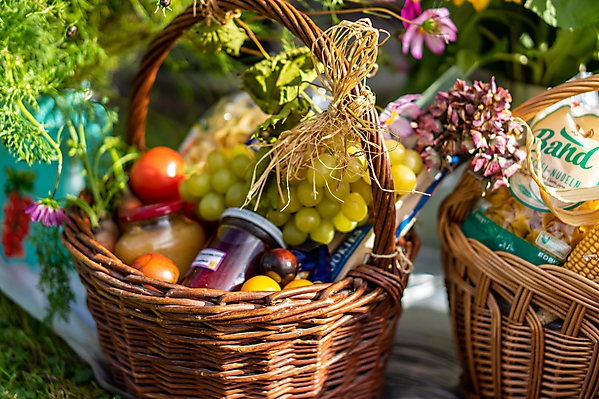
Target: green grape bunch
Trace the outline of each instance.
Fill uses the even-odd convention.
[[[268,157],[268,147],[263,147],[255,153],[248,147],[239,145],[229,153],[219,148],[208,154],[206,165],[188,176],[180,185],[180,194],[185,201],[196,204],[196,212],[200,219],[207,221],[218,221],[226,208],[247,206],[264,216],[282,230],[283,238],[288,245],[299,246],[309,240],[319,244],[331,244],[337,233],[346,234],[367,223],[372,216],[372,184],[363,150],[356,146],[349,147],[348,152],[352,154],[346,166],[341,168],[340,160],[330,153],[322,153],[314,163],[313,167],[306,170],[305,176],[286,182],[283,176],[271,175],[262,195],[254,197],[253,202],[248,205],[248,195],[252,180],[264,172],[263,163]],[[398,197],[415,189],[418,174],[424,169],[419,152],[406,148],[398,141],[389,139],[384,142],[391,161],[391,170]]]

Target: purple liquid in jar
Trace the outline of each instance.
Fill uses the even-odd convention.
[[[270,249],[284,246],[281,233],[280,240],[273,238],[281,232],[270,221],[252,212],[233,208],[231,212],[226,211],[223,215],[221,224],[213,236],[209,241],[205,249],[200,252],[192,264],[190,270],[182,281],[183,285],[194,288],[207,288],[228,291],[237,291],[246,280],[258,274],[258,265],[263,254]],[[230,217],[227,212],[234,214]]]

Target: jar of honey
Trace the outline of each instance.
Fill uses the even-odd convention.
[[[128,210],[120,214],[120,221],[125,231],[117,242],[114,254],[127,264],[131,264],[135,258],[146,253],[158,253],[168,257],[176,264],[180,271],[180,275],[185,275],[199,251],[205,246],[205,232],[201,225],[184,216],[184,203],[180,201],[148,205]]]
[[[238,290],[247,279],[256,275],[258,271],[258,265],[263,254],[273,248],[285,247],[281,230],[267,219],[256,213],[248,210],[236,208],[229,208],[221,215],[221,222],[215,233],[204,248],[198,254],[181,284],[194,288],[206,288],[230,291]]]

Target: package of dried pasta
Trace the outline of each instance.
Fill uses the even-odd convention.
[[[237,145],[246,143],[258,125],[265,121],[268,116],[261,111],[246,92],[240,92],[223,98],[204,115],[200,119],[193,127],[181,145],[179,151],[183,156],[187,165],[198,167],[203,165],[208,154],[215,149],[231,150]]]
[[[563,202],[547,196],[547,191],[558,192],[569,192],[599,186],[599,95],[595,91],[564,100],[538,114],[529,125],[534,136],[531,147],[529,167],[511,177],[509,181],[509,187],[503,187],[482,197],[461,227],[467,237],[476,238],[491,249],[513,253],[534,264],[563,264],[572,250],[591,228],[592,224],[577,223],[571,216],[599,210],[599,199],[575,202],[571,201]],[[542,179],[541,189],[533,177],[531,169],[537,179]]]

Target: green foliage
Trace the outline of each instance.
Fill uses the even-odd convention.
[[[70,287],[69,278],[69,272],[73,269],[71,257],[62,244],[60,240],[61,229],[57,227],[46,227],[39,223],[34,223],[32,234],[29,239],[35,248],[40,266],[40,280],[38,286],[41,291],[45,294],[48,300],[48,305],[46,321],[51,321],[56,315],[67,321],[71,302],[75,299]]]
[[[130,53],[144,43],[166,20],[161,14],[159,22],[146,7],[151,8],[152,4],[142,5],[139,0],[42,0],[36,1],[0,0],[0,140],[10,153],[29,164],[37,162],[51,162],[57,160],[56,150],[44,137],[43,127],[30,115],[28,110],[36,110],[38,106],[36,99],[45,94],[57,97],[66,87],[75,87],[84,81],[93,81],[95,88],[107,83],[116,64],[116,58],[125,52]],[[183,4],[177,2],[180,9]]]
[[[5,398],[86,398],[107,399],[113,397],[98,386],[94,379],[93,373],[89,366],[75,354],[69,346],[52,332],[49,326],[36,320],[2,294],[0,294],[0,397]]]
[[[229,54],[235,55],[239,55],[240,50],[247,38],[246,33],[236,25],[232,19],[227,19],[226,23],[222,25],[213,22],[209,24],[205,21],[195,25],[188,33],[187,36],[194,45],[195,49],[202,53],[218,53],[224,50]]]
[[[289,129],[299,122],[310,110],[308,100],[300,96],[308,85],[318,77],[308,48],[302,47],[281,53],[271,58],[263,60],[241,74],[244,89],[264,112],[272,116],[259,127],[256,135],[270,141],[274,140],[280,132]]]
[[[17,170],[10,167],[6,167],[6,173],[7,181],[5,185],[4,193],[8,196],[11,192],[16,192],[20,195],[27,193],[33,192],[34,183],[36,175],[34,171],[23,169]]]
[[[266,113],[272,115],[279,113],[284,105],[295,100],[304,88],[317,77],[310,54],[310,49],[303,47],[282,53],[260,62],[246,70],[242,75],[243,87],[262,110]]]
[[[477,12],[468,1],[459,6],[449,2],[443,5],[449,9],[451,17],[458,29],[457,42],[449,44],[441,56],[425,51],[422,60],[410,60],[411,66],[405,92],[422,92],[440,76],[455,65],[459,65],[464,75],[478,68],[497,76],[499,80],[506,79],[516,82],[546,86],[554,86],[564,82],[578,73],[581,65],[585,65],[588,71],[597,71],[599,67],[599,23],[588,23],[592,17],[599,19],[599,12],[590,12],[599,5],[597,1],[541,0],[528,1],[526,5],[500,0],[492,0],[486,9]],[[560,18],[566,18],[569,12],[576,13],[577,22],[589,18],[584,25],[572,30],[560,21],[557,28],[549,25],[538,15],[540,3],[551,9],[556,9],[567,4],[572,5],[568,12],[559,10]],[[434,7],[438,4],[433,0],[422,0],[422,9]],[[538,8],[532,10],[528,8],[533,5]],[[582,4],[587,6],[577,6],[573,4]],[[592,15],[587,17],[586,12]]]
[[[549,25],[555,27],[576,29],[581,28],[587,25],[599,22],[599,3],[595,0],[526,0],[525,7],[533,11],[538,15]]]
[[[292,128],[300,122],[311,110],[309,101],[301,97],[299,97],[294,100],[283,105],[279,112],[271,116],[256,129],[255,136],[264,142],[273,143],[280,132],[288,130]]]
[[[95,42],[96,38],[78,40],[67,35],[68,28],[76,22],[76,18],[82,16],[75,14],[67,2],[24,2],[17,0],[3,0],[0,24],[0,105],[0,135],[3,143],[11,153],[30,164],[34,162],[49,162],[56,159],[55,150],[41,136],[40,127],[24,114],[24,104],[33,108],[37,107],[36,97],[43,93],[55,93],[74,79],[77,70],[87,63],[99,64],[105,62],[106,54]]]

